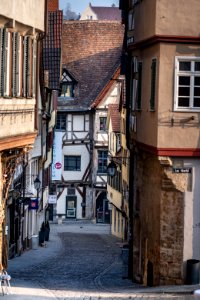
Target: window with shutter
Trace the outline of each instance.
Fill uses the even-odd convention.
[[[10,86],[9,85],[11,81],[10,80],[10,60],[9,56],[10,44],[11,33],[4,29],[3,47],[3,95],[4,97],[8,97],[10,94],[10,89],[9,91]]]
[[[32,97],[35,98],[36,94],[36,70],[37,54],[37,41],[35,40],[33,40],[33,46],[32,44],[33,49],[33,53],[32,66]]]
[[[132,64],[132,88],[131,86],[132,92],[132,110],[139,109],[138,106],[138,88],[139,80],[139,68],[140,64],[137,57],[133,57]]]
[[[138,62],[138,88],[137,97],[136,106],[137,110],[141,110],[142,106],[141,108],[142,92],[142,62]]]
[[[32,97],[32,80],[33,60],[32,56],[33,52],[33,41],[31,37],[27,36],[25,36],[24,39],[24,45],[23,64],[23,96],[27,98]]]
[[[21,36],[19,36],[19,46],[18,50],[19,66],[19,85],[17,93],[18,98],[19,97],[21,97],[23,93],[22,94],[23,84],[23,37]]]
[[[19,54],[20,38],[19,33],[15,33],[17,32],[13,33],[13,45],[12,50],[13,48],[12,63],[12,93],[13,97],[15,97],[19,96]]]
[[[23,54],[23,97],[27,97],[27,82],[28,66],[28,37],[26,36],[24,37]]]
[[[4,31],[1,27],[0,29],[0,95],[2,98],[3,94],[3,64],[4,66],[3,61],[3,46],[4,42],[3,44]]]
[[[150,106],[150,110],[153,111],[155,110],[155,102],[156,86],[156,70],[157,60],[155,59],[152,60],[151,69],[151,91]]]
[[[28,66],[27,71],[27,96],[28,98],[32,97],[32,79],[33,63],[33,42],[32,38],[28,37],[28,61],[27,68]]]

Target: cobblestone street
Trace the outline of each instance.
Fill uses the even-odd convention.
[[[188,290],[187,294],[183,294],[180,287],[179,294],[162,292],[153,288],[150,290],[138,285],[134,285],[130,280],[122,278],[127,272],[123,264],[121,253],[120,241],[109,234],[110,229],[108,225],[98,225],[94,224],[77,222],[73,223],[69,222],[61,225],[51,224],[51,229],[50,240],[44,248],[39,247],[38,250],[32,250],[28,251],[21,256],[9,261],[9,272],[12,277],[11,283],[13,296],[12,294],[5,297],[12,300],[16,292],[15,299],[59,299],[73,300],[80,299],[87,300],[132,299],[182,299],[187,300],[194,299],[194,296],[190,295]],[[27,289],[30,285],[33,294],[26,295],[16,298],[20,293],[19,287]]]

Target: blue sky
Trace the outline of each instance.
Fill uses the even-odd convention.
[[[117,7],[119,3],[119,0],[59,0],[59,5],[61,10],[66,8],[68,2],[71,6],[71,10],[77,13],[77,14],[79,13],[81,14],[86,7],[87,7],[90,1],[93,6],[110,6],[114,3]]]

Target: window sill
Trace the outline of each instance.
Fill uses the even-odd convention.
[[[175,107],[174,112],[184,112],[189,113],[200,112],[200,108],[186,108],[188,109],[184,108],[183,109],[179,108],[176,108]]]

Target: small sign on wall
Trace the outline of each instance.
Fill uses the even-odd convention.
[[[192,168],[173,168],[173,173],[192,173]]]
[[[56,204],[57,202],[57,195],[49,195],[48,199],[48,203],[51,204]]]

